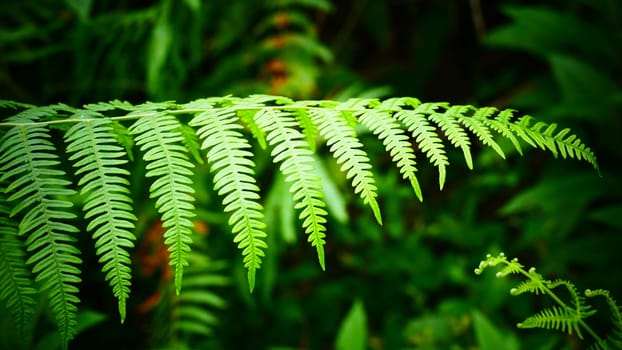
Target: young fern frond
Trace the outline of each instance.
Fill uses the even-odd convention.
[[[311,118],[318,127],[319,133],[326,139],[326,143],[337,162],[341,167],[341,171],[346,173],[346,178],[351,179],[355,194],[359,194],[365,203],[370,206],[378,223],[382,224],[382,220],[379,206],[376,199],[378,195],[373,175],[370,170],[372,166],[366,152],[363,149],[363,145],[357,137],[352,129],[338,111],[319,109],[315,109],[310,111]]]
[[[606,337],[605,341],[607,345],[611,346],[607,348],[616,349],[622,348],[622,307],[610,296],[610,292],[607,290],[599,289],[593,290],[587,289],[585,292],[585,296],[589,298],[597,297],[601,297],[605,299],[609,307],[611,315],[611,321],[613,326],[610,335]],[[594,348],[599,349],[599,343],[594,344]]]
[[[128,195],[129,182],[127,178],[129,171],[121,167],[127,163],[125,151],[117,142],[112,133],[113,131],[110,120],[104,119],[85,119],[85,121],[74,125],[66,132],[67,152],[71,153],[70,159],[76,169],[75,173],[79,180],[77,184],[84,199],[84,218],[89,220],[87,230],[92,232],[96,250],[105,278],[110,284],[117,299],[121,323],[123,323],[126,315],[126,301],[129,297],[131,282],[131,261],[129,251],[134,245],[135,237],[132,231],[136,218],[132,211],[132,202]]]
[[[234,241],[242,251],[244,265],[248,270],[248,280],[250,289],[254,290],[256,271],[261,265],[261,259],[264,255],[263,249],[267,248],[265,237],[263,218],[263,208],[259,201],[259,188],[256,184],[254,174],[251,147],[240,131],[243,127],[240,124],[234,108],[226,108],[215,111],[206,111],[195,116],[189,124],[199,128],[197,133],[202,143],[202,147],[207,153],[207,159],[214,174],[214,188],[223,199],[224,212],[231,212],[229,223],[235,236]]]
[[[75,192],[67,187],[72,183],[65,179],[65,172],[56,168],[60,163],[55,147],[50,140],[50,131],[42,124],[33,124],[34,119],[27,119],[22,116],[38,114],[36,110],[31,109],[29,113],[14,117],[10,121],[22,124],[12,128],[4,135],[0,149],[0,168],[1,176],[0,183],[11,180],[4,192],[10,194],[7,201],[15,204],[10,213],[11,217],[22,214],[19,226],[19,236],[26,236],[26,244],[29,257],[26,263],[32,265],[32,271],[36,276],[35,281],[39,282],[42,290],[48,294],[49,304],[57,322],[62,344],[65,349],[76,332],[77,297],[78,289],[75,284],[80,282],[80,270],[75,266],[82,262],[78,256],[81,252],[74,246],[75,238],[71,235],[78,232],[77,228],[65,221],[75,218],[74,214],[68,210],[74,204],[66,198],[73,196]]]
[[[279,168],[285,179],[291,185],[289,190],[293,195],[296,209],[302,209],[298,217],[303,221],[302,225],[305,231],[309,236],[308,241],[316,248],[320,265],[325,270],[324,248],[326,233],[325,225],[327,213],[325,207],[319,175],[315,171],[312,153],[302,133],[296,129],[297,123],[294,117],[288,112],[265,108],[259,111],[255,117],[258,125],[266,132],[269,145],[273,147],[271,154],[274,163],[281,163]]]
[[[24,348],[28,348],[28,342],[31,337],[34,323],[36,302],[35,301],[37,291],[33,282],[31,274],[26,264],[26,257],[23,247],[23,243],[18,236],[18,227],[17,223],[9,219],[9,208],[4,205],[4,203],[0,203],[0,301],[6,304],[6,308],[13,318],[15,322],[18,337],[21,341]]]
[[[150,188],[150,198],[156,198],[156,207],[161,214],[162,225],[166,230],[164,234],[164,241],[168,248],[170,256],[170,264],[176,268],[174,272],[176,292],[180,293],[182,282],[184,266],[188,265],[193,224],[192,219],[195,215],[194,198],[194,191],[191,177],[194,164],[189,161],[187,154],[187,150],[183,145],[184,138],[180,130],[181,126],[178,120],[170,114],[162,113],[157,113],[138,119],[130,128],[130,132],[135,138],[136,143],[144,153],[142,158],[147,162],[146,171],[146,177],[154,177],[155,179]]]
[[[578,293],[575,287],[571,282],[560,279],[554,281],[546,280],[531,267],[527,272],[515,257],[510,261],[501,253],[497,256],[488,255],[481,262],[474,272],[479,275],[487,268],[503,264],[503,269],[497,273],[497,277],[504,277],[512,273],[524,276],[527,280],[520,283],[519,286],[511,289],[511,295],[517,295],[528,292],[536,294],[549,295],[557,305],[543,310],[526,318],[523,322],[517,324],[517,328],[539,328],[560,330],[569,334],[574,331],[580,339],[583,339],[582,330],[586,331],[597,343],[593,346],[597,349],[608,349],[607,341],[611,339],[615,342],[621,339],[613,337],[602,338],[584,321],[597,312],[585,303],[585,298]],[[589,297],[600,295],[605,296],[614,310],[612,319],[615,333],[622,329],[622,320],[619,309],[606,291],[594,291],[586,290],[585,294]],[[553,290],[558,287],[564,287],[569,294],[570,306],[559,297]]]

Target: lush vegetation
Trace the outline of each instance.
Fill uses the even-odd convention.
[[[622,63],[616,49],[622,46],[622,6],[616,2],[561,1],[491,4],[477,1],[405,2],[328,2],[319,0],[98,2],[60,1],[0,3],[0,61],[1,121],[0,286],[0,348],[52,348],[68,345],[72,348],[294,348],[383,349],[404,348],[559,349],[619,347],[622,337],[619,300],[622,282],[616,271],[622,264],[619,246],[622,212],[618,138],[622,133]],[[518,284],[477,271],[498,264],[505,265],[498,276],[517,272],[527,279]],[[538,268],[538,273],[498,254],[502,251]],[[599,171],[564,157],[583,159],[595,166],[598,156]]]

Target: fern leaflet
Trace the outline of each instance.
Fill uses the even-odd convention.
[[[263,249],[267,248],[265,237],[263,218],[263,208],[259,202],[259,189],[254,178],[254,163],[251,159],[254,155],[248,150],[251,146],[239,131],[242,127],[234,109],[226,108],[216,112],[207,111],[194,117],[190,125],[199,127],[197,132],[199,137],[203,142],[201,147],[207,151],[207,158],[214,176],[214,188],[222,198],[225,212],[232,212],[229,221],[234,236],[234,241],[242,251],[244,265],[248,270],[248,279],[250,290],[254,290],[256,271],[261,265],[261,259],[264,255]]]
[[[482,117],[482,116],[489,112],[485,108],[480,110],[476,110],[476,115],[469,117],[460,114],[457,116],[458,120],[474,133],[483,144],[490,147],[501,157],[505,160],[505,155],[503,151],[499,145],[495,141],[490,131]]]
[[[436,132],[434,127],[431,126],[424,113],[433,111],[440,105],[436,104],[422,104],[413,110],[400,110],[395,113],[395,117],[403,123],[412,134],[422,151],[426,153],[432,164],[438,168],[439,176],[439,184],[441,190],[444,185],[446,177],[446,168],[449,164],[443,144]]]
[[[589,298],[600,296],[605,299],[609,307],[611,314],[611,320],[613,325],[613,329],[610,335],[605,339],[606,343],[611,344],[611,348],[615,349],[618,348],[622,348],[622,308],[617,303],[610,295],[610,291],[601,289],[591,290],[585,290],[585,296]],[[598,348],[597,346],[602,343],[597,342],[594,347]],[[603,349],[607,347],[604,345]]]
[[[315,172],[312,154],[307,143],[303,140],[304,135],[296,129],[297,122],[293,116],[289,113],[268,108],[263,108],[255,116],[258,125],[266,132],[269,145],[273,147],[271,153],[274,163],[281,163],[280,170],[285,177],[285,181],[291,184],[289,192],[293,194],[296,209],[302,209],[299,218],[303,221],[302,225],[309,237],[308,241],[316,248],[320,265],[325,270],[324,250],[326,226],[325,226],[327,214],[321,190],[320,177]]]
[[[11,193],[8,202],[19,201],[13,208],[9,215],[13,216],[24,213],[19,226],[19,235],[26,236],[27,251],[31,254],[26,263],[33,265],[32,271],[36,276],[35,281],[41,282],[41,290],[47,292],[51,309],[56,319],[64,349],[75,334],[77,325],[76,318],[78,298],[78,288],[73,284],[81,282],[79,276],[80,270],[75,266],[83,261],[78,257],[79,251],[73,244],[76,239],[70,235],[77,233],[78,229],[65,221],[76,217],[66,209],[72,207],[72,203],[65,198],[74,195],[74,191],[68,188],[70,182],[64,179],[65,172],[54,168],[60,163],[56,154],[56,149],[50,140],[50,132],[42,125],[32,124],[32,120],[14,116],[13,120],[24,124],[10,129],[4,136],[0,150],[0,170],[3,174],[0,181],[12,180],[4,192]],[[31,109],[27,115],[36,115],[36,111]]]
[[[520,155],[522,155],[522,149],[519,142],[508,125],[509,121],[509,117],[511,113],[506,110],[498,114],[496,118],[491,118],[492,115],[497,112],[497,109],[493,107],[485,107],[477,109],[472,118],[477,120],[499,133],[506,138],[510,140],[513,145]],[[501,153],[502,158],[505,158],[502,151]]]
[[[18,237],[18,229],[17,224],[9,219],[9,208],[0,203],[0,300],[6,302],[6,307],[13,317],[17,328],[18,336],[25,348],[28,348],[29,339],[31,338],[35,314],[36,303],[34,298],[37,292],[31,278],[30,270],[27,268],[25,254],[22,241]]]
[[[470,106],[452,106],[443,113],[433,113],[428,117],[438,124],[453,145],[460,148],[462,151],[468,168],[473,169],[472,157],[470,151],[471,144],[468,136],[462,127],[458,123],[457,118],[462,116],[469,110]]]
[[[551,307],[527,318],[524,321],[517,324],[517,328],[539,328],[560,330],[569,334],[571,334],[573,330],[576,332],[580,339],[584,339],[579,328],[579,322],[582,318],[564,307]]]
[[[92,232],[99,260],[103,265],[102,271],[106,274],[105,278],[110,281],[114,296],[118,299],[118,306],[122,324],[126,314],[126,301],[129,297],[131,281],[130,256],[127,249],[134,247],[135,236],[132,232],[136,218],[132,212],[132,202],[128,195],[129,182],[126,178],[130,172],[120,167],[127,162],[124,149],[117,144],[110,121],[103,119],[90,119],[74,125],[66,133],[67,151],[73,154],[68,158],[75,163],[76,175],[80,178],[78,185],[84,198],[85,219],[90,220],[87,230]]]
[[[370,161],[359,140],[352,129],[338,111],[314,109],[310,111],[311,118],[318,125],[318,129],[321,135],[326,139],[326,143],[329,147],[338,164],[341,164],[341,171],[346,172],[346,178],[351,179],[355,193],[360,195],[364,202],[370,206],[378,223],[382,224],[382,220],[379,206],[376,200],[377,195],[375,181],[372,174]]]
[[[422,194],[415,172],[417,172],[414,152],[408,137],[393,118],[386,112],[382,112],[374,110],[369,110],[360,114],[359,121],[380,138],[394,161],[397,165],[404,178],[408,180],[419,200],[423,200]]]
[[[175,282],[176,292],[180,294],[183,275],[183,268],[188,265],[193,224],[191,220],[195,215],[192,181],[191,177],[194,164],[189,161],[186,148],[181,144],[184,140],[179,123],[176,118],[169,114],[156,114],[138,119],[130,128],[130,132],[135,136],[135,140],[143,152],[143,159],[148,163],[146,177],[156,177],[150,188],[150,198],[156,198],[156,207],[162,216],[162,226],[167,230],[164,234],[165,244],[169,247],[170,265],[175,266]]]

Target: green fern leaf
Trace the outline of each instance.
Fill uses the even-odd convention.
[[[463,115],[458,115],[458,120],[474,133],[483,144],[492,148],[501,157],[505,160],[505,155],[503,151],[500,146],[496,143],[488,127],[483,119],[486,114],[490,112],[488,107],[481,110],[477,109],[472,117],[468,117]]]
[[[126,301],[129,297],[131,282],[131,262],[128,250],[134,246],[135,237],[132,232],[136,218],[132,212],[132,202],[128,195],[129,183],[126,178],[130,172],[120,167],[126,163],[124,149],[118,145],[112,133],[113,129],[109,120],[103,119],[92,119],[77,123],[66,132],[67,151],[73,154],[68,158],[75,163],[76,175],[80,178],[78,185],[84,198],[85,219],[90,221],[86,230],[92,231],[99,260],[103,264],[102,271],[112,287],[114,296],[118,299],[118,306],[122,324],[126,314]]]
[[[31,337],[34,324],[36,303],[34,298],[37,293],[31,275],[30,271],[27,267],[25,254],[22,241],[18,237],[18,228],[17,223],[9,219],[9,209],[0,203],[0,300],[6,302],[6,308],[13,317],[17,330],[18,337],[21,341],[24,348],[28,348]]]
[[[199,164],[204,164],[204,159],[200,151],[201,149],[199,141],[195,131],[192,127],[184,124],[180,124],[180,131],[183,138],[182,143],[184,146],[192,156],[193,159]]]
[[[251,146],[239,131],[242,128],[234,108],[225,108],[219,110],[207,111],[194,117],[190,125],[199,127],[197,133],[202,142],[202,148],[207,151],[207,158],[214,176],[215,189],[223,199],[224,210],[231,213],[229,223],[235,236],[234,240],[242,250],[244,266],[248,269],[248,279],[250,290],[254,290],[256,270],[261,267],[261,259],[264,255],[263,249],[268,248],[263,238],[266,237],[263,211],[263,207],[259,203],[259,190],[254,177],[254,164],[252,160],[253,154],[248,150]]]
[[[302,225],[309,237],[309,242],[316,248],[320,265],[325,270],[324,254],[325,234],[326,229],[325,225],[327,213],[321,190],[320,178],[315,171],[313,158],[307,142],[303,141],[304,135],[296,129],[297,121],[290,113],[273,109],[266,107],[258,112],[255,117],[258,125],[266,132],[268,142],[273,148],[271,152],[274,163],[281,163],[280,170],[285,177],[285,181],[291,184],[290,190],[296,203],[295,208],[302,209],[299,218],[303,221]]]
[[[468,168],[473,169],[472,157],[470,151],[471,144],[468,136],[464,129],[458,124],[458,118],[463,117],[465,113],[467,113],[471,107],[469,106],[451,106],[443,113],[434,113],[430,114],[429,119],[437,123],[442,130],[453,145],[460,148],[462,151]]]
[[[611,315],[611,319],[613,327],[611,334],[606,338],[606,342],[611,345],[611,349],[617,349],[622,348],[622,308],[610,295],[610,291],[601,289],[593,290],[589,290],[589,289],[585,291],[585,297],[592,298],[598,296],[604,297],[610,309]],[[600,344],[596,343],[594,348],[601,349],[596,346]]]
[[[318,129],[320,133],[326,140],[326,144],[330,147],[330,151],[341,166],[341,170],[346,173],[346,178],[351,179],[355,193],[360,195],[364,202],[370,206],[378,223],[382,224],[382,220],[379,206],[376,200],[377,194],[377,190],[371,169],[370,161],[361,143],[354,133],[354,129],[350,127],[339,111],[323,109],[314,109],[309,112],[314,123],[318,125]]]
[[[499,114],[497,118],[502,124],[506,124],[515,133],[534,148],[548,149],[556,158],[559,152],[564,157],[575,158],[579,160],[584,159],[593,166],[595,170],[599,171],[598,165],[593,151],[582,142],[577,136],[572,134],[566,137],[570,131],[569,129],[563,129],[555,135],[556,124],[549,124],[542,122],[537,122],[532,125],[533,117],[527,115],[522,117],[517,122],[511,122],[512,114],[513,110],[505,110]]]
[[[34,106],[29,104],[13,101],[6,100],[0,99],[0,108],[11,109],[33,108],[36,106]]]
[[[554,306],[529,317],[522,322],[517,324],[517,328],[538,328],[559,330],[571,334],[573,330],[576,332],[580,339],[584,339],[579,328],[579,322],[581,321],[581,317],[573,312],[569,309]]]
[[[408,129],[422,151],[426,153],[432,164],[438,168],[439,176],[439,184],[441,190],[444,185],[446,177],[446,168],[449,164],[443,144],[436,132],[436,129],[429,123],[425,114],[432,113],[441,105],[437,104],[424,104],[418,106],[413,110],[400,110],[395,113],[395,117],[403,123]]]
[[[130,128],[130,133],[134,135],[136,144],[140,146],[143,152],[143,158],[147,163],[147,170],[146,177],[152,177],[156,178],[150,187],[150,198],[156,198],[156,207],[161,215],[162,225],[166,230],[164,234],[164,241],[168,248],[170,259],[170,265],[175,267],[175,280],[176,292],[180,294],[184,267],[188,265],[193,223],[191,219],[195,216],[194,197],[194,191],[191,177],[194,164],[189,161],[186,148],[181,143],[185,140],[180,130],[180,124],[176,118],[168,114],[159,114],[140,118]]]
[[[564,138],[571,130],[567,128],[561,131],[554,136],[551,136],[557,145],[561,154],[564,159],[568,156],[570,158],[575,158],[579,160],[584,159],[590,163],[598,172],[599,170],[598,165],[596,161],[596,157],[590,148],[585,145],[576,135],[569,135],[568,137]]]
[[[404,179],[409,181],[419,200],[423,200],[422,194],[415,172],[417,172],[414,152],[408,137],[400,127],[396,120],[391,117],[388,112],[381,112],[374,110],[368,110],[360,114],[359,121],[380,138],[394,161],[400,169]]]
[[[294,113],[295,117],[298,122],[312,152],[315,153],[316,151],[316,140],[318,133],[318,129],[316,123],[315,125],[306,110],[302,109],[297,109]]]
[[[532,293],[537,295],[546,293],[546,288],[542,281],[537,279],[535,280],[529,280],[523,281],[516,287],[511,289],[511,295],[519,295],[525,293]]]
[[[9,215],[13,216],[24,213],[19,226],[19,235],[27,237],[25,243],[30,256],[26,263],[33,265],[32,271],[36,276],[35,280],[41,284],[41,290],[48,293],[49,303],[57,322],[64,349],[75,334],[77,323],[76,318],[78,298],[78,289],[74,284],[81,282],[79,276],[80,270],[75,266],[81,263],[78,249],[72,244],[76,239],[70,235],[79,232],[76,227],[64,222],[76,216],[68,210],[73,204],[64,198],[74,195],[74,191],[67,188],[70,182],[63,179],[65,172],[54,168],[60,164],[54,145],[50,141],[50,132],[42,125],[36,124],[30,119],[24,119],[19,116],[11,119],[22,124],[11,129],[5,134],[0,147],[0,171],[3,175],[0,179],[0,183],[8,180],[12,181],[4,191],[9,194],[8,202],[19,201],[13,208]],[[26,115],[37,115],[36,111],[30,109]]]
[[[477,120],[499,133],[506,138],[510,140],[513,145],[520,155],[522,155],[522,149],[518,140],[510,128],[509,123],[510,125],[511,110],[506,110],[500,113],[494,118],[491,116],[498,112],[496,108],[492,107],[485,107],[477,109],[472,118]]]
[[[130,161],[134,162],[134,156],[132,151],[134,144],[134,138],[130,135],[129,131],[125,126],[120,123],[116,121],[111,121],[110,126],[113,130],[113,134],[119,144],[123,146]]]
[[[262,149],[267,149],[267,144],[264,131],[258,127],[254,117],[258,110],[256,109],[245,109],[243,110],[238,110],[237,112],[238,116],[242,122],[251,132],[255,138]]]

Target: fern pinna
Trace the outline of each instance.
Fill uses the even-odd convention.
[[[213,188],[221,198],[224,211],[228,214],[233,240],[241,250],[251,291],[267,247],[262,193],[254,169],[256,152],[268,151],[289,189],[303,229],[316,250],[321,267],[325,268],[324,247],[326,243],[328,210],[322,183],[327,181],[315,154],[324,141],[360,199],[370,207],[378,222],[382,222],[373,165],[357,132],[367,129],[381,141],[393,162],[419,199],[424,198],[415,172],[424,165],[416,157],[426,158],[437,169],[439,185],[443,187],[449,162],[445,145],[448,141],[462,152],[468,167],[472,168],[472,139],[506,157],[495,138],[507,138],[522,155],[522,142],[567,157],[583,159],[597,168],[593,152],[566,129],[555,133],[556,125],[533,121],[529,116],[515,117],[512,110],[499,111],[492,107],[452,106],[446,103],[422,103],[415,98],[353,99],[345,102],[327,101],[298,101],[276,96],[256,95],[248,97],[213,97],[182,104],[171,102],[134,105],[118,101],[85,105],[81,108],[58,105],[39,107],[0,100],[0,112],[13,115],[0,124],[1,203],[7,207],[0,212],[0,295],[26,338],[30,326],[36,292],[47,293],[65,347],[76,331],[77,295],[81,260],[74,242],[82,227],[92,234],[104,275],[118,301],[121,320],[125,317],[125,304],[130,296],[132,267],[129,259],[134,243],[135,206],[130,199],[130,187],[150,182],[149,192],[166,230],[163,235],[174,271],[176,293],[181,291],[184,267],[190,264],[195,209],[194,168],[196,163],[207,163],[213,176]],[[134,153],[142,155],[146,179],[128,172],[128,161],[134,161]],[[63,158],[73,165],[77,179],[73,184],[62,168]],[[81,205],[83,225],[76,218]]]

